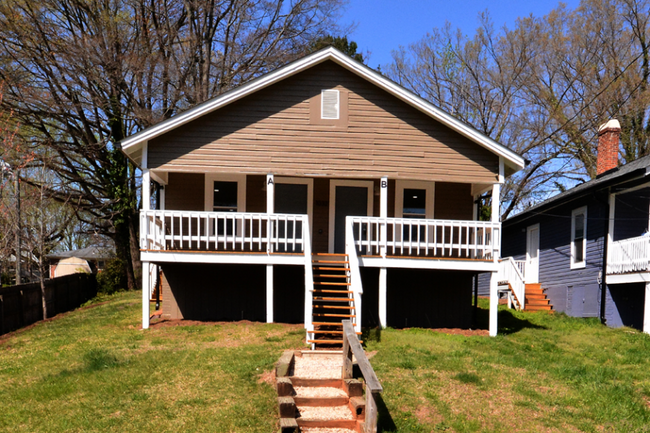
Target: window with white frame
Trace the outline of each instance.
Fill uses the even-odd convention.
[[[434,182],[396,180],[395,213],[396,218],[413,219],[433,219],[434,187]],[[417,240],[424,241],[425,231],[420,225],[407,223],[403,223],[402,236],[404,240],[416,241]]]
[[[217,212],[245,212],[245,203],[246,177],[241,175],[209,174],[205,174],[205,210]],[[217,219],[215,227],[210,229],[211,233],[232,235],[235,228],[233,223],[235,219]]]
[[[586,264],[586,254],[587,222],[587,206],[572,210],[571,223],[571,268],[583,268]]]

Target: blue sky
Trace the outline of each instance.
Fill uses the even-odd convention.
[[[357,24],[356,29],[347,38],[358,43],[360,52],[370,52],[370,58],[366,63],[375,69],[378,65],[385,65],[391,63],[391,50],[397,49],[401,45],[405,46],[420,39],[433,28],[442,28],[448,20],[454,28],[459,28],[470,37],[478,26],[478,16],[480,12],[488,10],[496,28],[504,26],[512,28],[517,18],[531,15],[542,17],[558,6],[559,1],[546,0],[397,0],[351,0],[340,21],[343,26],[353,22]],[[575,9],[579,4],[579,0],[567,0],[563,2],[571,9]]]

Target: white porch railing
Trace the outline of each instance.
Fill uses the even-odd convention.
[[[495,260],[499,257],[500,245],[500,223],[480,221],[414,219],[398,218],[357,217],[347,217],[351,222],[354,239],[357,250],[363,255],[423,256],[454,258],[468,258],[480,260]]]
[[[307,215],[228,212],[214,212],[155,210],[142,210],[140,216],[140,245],[142,250],[181,250],[202,251],[287,253],[303,253],[305,249],[305,242],[308,238],[303,231],[309,228]]]
[[[608,245],[607,274],[618,274],[647,271],[650,270],[650,236],[645,235],[613,242]]]
[[[519,261],[515,261],[512,257],[508,257],[499,260],[499,269],[497,275],[497,277],[499,284],[508,284],[514,295],[519,309],[523,310],[525,307],[525,283],[524,276],[521,271],[519,265]]]
[[[355,240],[353,234],[353,225],[354,217],[347,216],[346,219],[346,231],[345,235],[346,243],[346,254],[348,257],[350,272],[350,288],[353,297],[356,317],[353,324],[356,332],[361,332],[361,316],[362,310],[361,306],[363,290],[362,282],[360,272],[359,261],[356,248],[355,247]]]
[[[514,262],[518,269],[523,279],[525,283],[526,276],[525,269],[526,265],[526,261],[524,260],[514,260]]]

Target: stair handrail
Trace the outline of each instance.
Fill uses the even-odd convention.
[[[525,281],[519,267],[513,257],[508,257],[499,259],[499,265],[498,278],[499,282],[508,282],[512,291],[516,298],[521,310],[525,309]]]
[[[360,269],[357,251],[353,230],[353,223],[354,217],[347,216],[346,221],[345,240],[346,238],[345,248],[346,254],[348,258],[350,271],[350,289],[353,293],[355,312],[356,317],[355,328],[357,332],[361,332],[361,298],[363,291],[362,281],[360,275]]]
[[[343,320],[343,356],[342,379],[344,380],[353,378],[353,366],[352,355],[355,358],[363,376],[365,382],[366,404],[366,412],[364,424],[364,431],[367,433],[376,433],[378,426],[378,413],[376,400],[383,389],[363,349],[350,320]]]
[[[310,231],[309,218],[304,216],[302,225],[303,229],[303,248],[305,264],[305,297],[304,320],[304,325],[307,333],[306,337],[307,341],[313,339],[313,335],[309,333],[313,333],[314,327],[312,322],[313,306],[313,297],[314,283],[312,263],[312,248],[310,236]]]

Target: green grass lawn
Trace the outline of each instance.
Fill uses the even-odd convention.
[[[301,326],[249,323],[155,326],[146,331],[140,330],[140,293],[122,293],[103,300],[108,302],[69,313],[0,340],[0,430],[15,432],[195,432],[272,432],[277,430],[277,412],[274,388],[262,379],[285,349],[303,347],[304,333]],[[420,329],[398,330],[388,329],[365,336],[372,363],[385,389],[379,417],[385,432],[470,431],[534,432],[543,431],[650,431],[650,336],[628,329],[608,329],[594,320],[583,320],[542,313],[523,313],[501,310],[499,319],[501,335],[495,338],[448,335]],[[487,320],[487,312],[481,309],[479,322]]]

